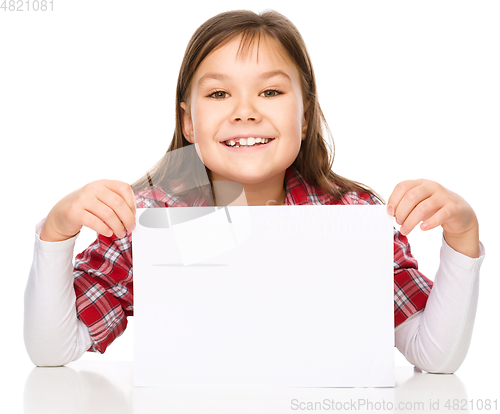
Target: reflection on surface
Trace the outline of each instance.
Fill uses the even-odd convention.
[[[434,413],[447,412],[453,412],[453,401],[467,401],[467,393],[464,385],[458,376],[455,375],[422,373],[420,370],[416,370],[413,375],[400,384],[396,380],[396,395],[395,407],[400,409],[395,412],[430,412]],[[467,409],[460,409],[461,414],[471,412]],[[445,406],[448,402],[450,406]]]
[[[79,363],[80,369],[73,369],[71,364],[67,367],[59,367],[33,368],[26,381],[24,393],[24,412],[41,414],[48,413],[56,414],[61,413],[69,414],[76,413],[133,413],[131,385],[132,381],[131,371],[132,363],[117,363],[113,364],[103,363],[100,368],[98,363],[83,363]],[[116,381],[115,377],[124,371],[123,365],[130,371],[129,377],[126,382]],[[126,383],[130,383],[130,387],[126,387]]]
[[[191,412],[238,413],[250,412],[267,413],[329,411],[400,412],[448,412],[453,411],[444,405],[450,400],[467,401],[466,389],[458,376],[421,373],[407,367],[396,367],[396,388],[200,388],[196,387],[146,388],[133,388],[132,383],[133,362],[100,362],[78,361],[66,367],[50,368],[34,368],[26,380],[24,396],[24,413],[40,413],[66,414],[77,413],[164,413],[168,412],[185,413]]]

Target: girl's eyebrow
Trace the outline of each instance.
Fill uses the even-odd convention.
[[[227,75],[215,73],[207,73],[200,78],[197,83],[198,87],[200,85],[209,79],[222,80],[220,81],[228,80],[231,78]]]
[[[271,71],[263,73],[260,75],[259,76],[260,79],[264,79],[265,80],[269,79],[273,77],[282,77],[291,82],[291,78],[285,71],[281,70],[273,70],[275,71]]]
[[[275,77],[281,77],[290,82],[291,82],[291,78],[285,71],[281,70],[274,70],[272,71],[264,72],[257,77],[262,80],[266,80]],[[224,74],[218,73],[207,73],[198,80],[197,85],[199,86],[203,83],[209,79],[224,81],[231,80],[230,76]]]

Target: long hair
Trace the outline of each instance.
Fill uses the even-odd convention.
[[[248,50],[256,39],[260,40],[260,36],[269,36],[281,44],[299,70],[301,77],[304,102],[307,102],[309,114],[305,140],[303,140],[298,156],[292,164],[298,171],[309,185],[317,187],[336,198],[340,198],[346,193],[352,191],[365,191],[382,200],[374,191],[364,185],[335,174],[332,170],[334,154],[334,144],[326,120],[318,102],[315,76],[310,58],[303,39],[294,24],[278,12],[271,10],[259,14],[246,10],[237,10],[218,14],[201,25],[193,35],[186,49],[179,73],[176,92],[176,123],[173,138],[165,155],[147,174],[132,185],[134,191],[143,189],[148,186],[159,185],[166,191],[174,194],[184,188],[193,189],[206,197],[210,195],[203,177],[210,176],[208,169],[201,164],[194,151],[174,151],[192,145],[183,137],[180,102],[187,102],[190,94],[190,83],[197,68],[209,53],[222,47],[236,37],[241,36],[239,51]],[[323,135],[323,130],[331,140],[332,146],[328,145]]]

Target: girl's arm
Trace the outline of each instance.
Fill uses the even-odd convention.
[[[115,234],[123,237],[135,226],[135,197],[131,187],[127,183],[110,180],[100,180],[88,184],[63,198],[52,208],[47,217],[38,227],[34,253],[34,258],[25,294],[24,334],[26,347],[30,357],[36,365],[54,366],[63,365],[80,357],[94,342],[90,340],[89,331],[84,324],[76,318],[76,285],[74,281],[72,259],[75,237],[83,226],[89,227],[99,233],[109,236]]]
[[[76,236],[65,241],[57,242],[46,242],[40,239],[39,234],[43,221],[37,225],[37,232],[34,249],[34,257],[25,293],[24,330],[24,339],[28,354],[33,363],[38,366],[60,366],[79,359],[92,344],[87,327],[77,319],[75,304],[75,294],[73,286],[73,269],[72,258]]]
[[[470,344],[478,300],[479,278],[479,270],[484,257],[484,247],[480,246],[481,257],[474,259],[468,257],[453,250],[444,239],[440,257],[440,266],[436,274],[434,285],[431,291],[424,310],[414,315],[397,327],[395,332],[396,346],[409,362],[423,370],[433,373],[453,373],[458,369],[464,360]]]
[[[478,222],[474,211],[463,198],[434,182],[427,180],[415,180],[399,183],[388,200],[388,211],[401,226],[400,232],[404,235],[409,234],[416,225],[422,221],[420,228],[425,231],[441,225],[443,229],[443,243],[440,266],[424,310],[410,318],[396,328],[396,345],[409,361],[424,370],[437,373],[452,373],[460,366],[466,355],[470,342],[477,307],[479,280],[479,269],[484,257],[484,250],[479,241]]]

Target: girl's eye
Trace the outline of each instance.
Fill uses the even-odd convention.
[[[210,95],[209,96],[214,98],[217,99],[223,99],[227,97],[228,96],[227,92],[221,91],[216,91]]]
[[[278,90],[271,89],[264,91],[261,95],[261,96],[268,97],[273,97],[278,95],[281,94]]]

